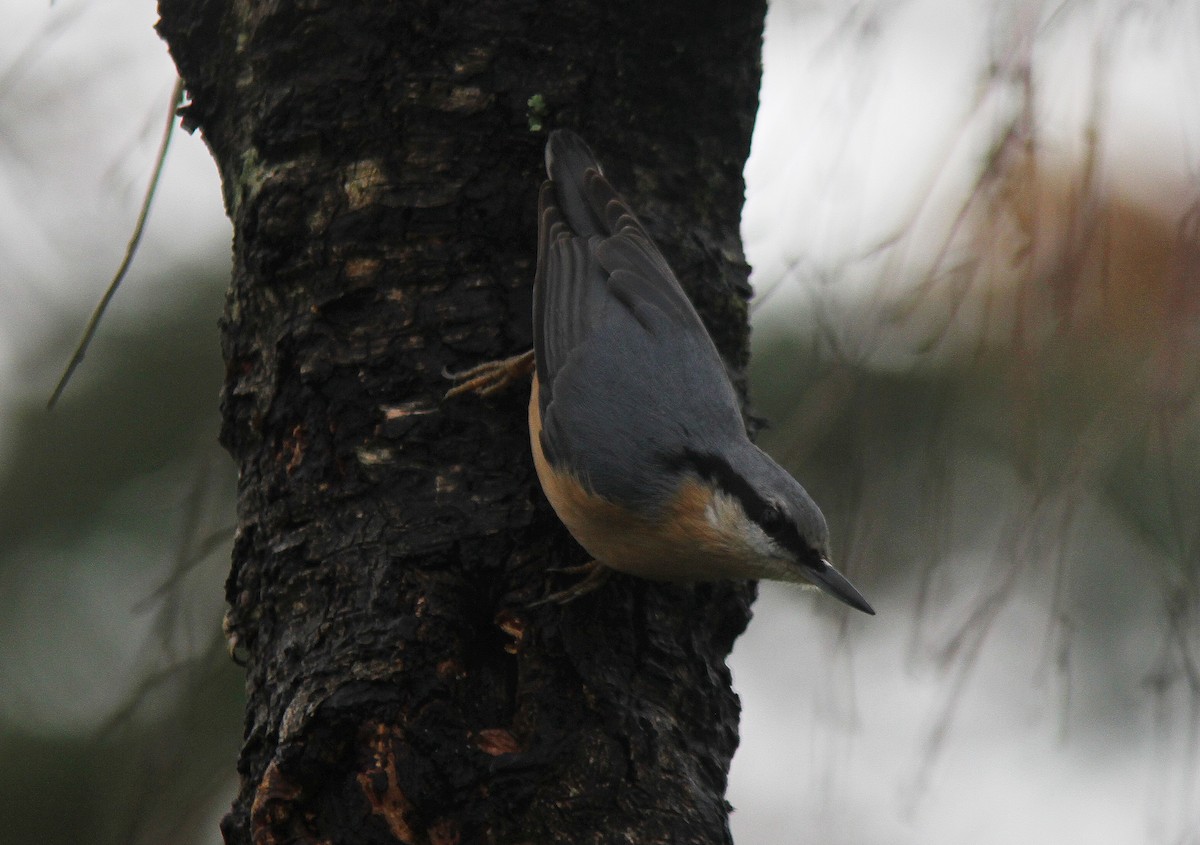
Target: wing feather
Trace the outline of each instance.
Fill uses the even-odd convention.
[[[627,205],[607,181],[590,150],[577,135],[561,130],[552,134],[546,149],[549,180],[541,187],[538,266],[534,294],[534,333],[543,427],[542,445],[549,461],[571,470],[597,493],[617,502],[662,501],[660,462],[669,462],[680,450],[745,436],[740,409],[722,361],[696,312],[658,248]]]

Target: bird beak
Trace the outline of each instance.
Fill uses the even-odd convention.
[[[875,615],[875,611],[857,589],[826,560],[822,558],[816,568],[801,567],[801,572],[817,587],[851,607],[871,615]]]

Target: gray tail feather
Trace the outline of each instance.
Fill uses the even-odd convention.
[[[600,166],[591,150],[579,135],[568,129],[558,129],[551,133],[546,145],[545,159],[548,176],[555,184],[558,203],[567,224],[574,233],[583,237],[610,233],[600,209],[595,209],[596,189],[588,184],[587,174],[590,169],[603,178]]]

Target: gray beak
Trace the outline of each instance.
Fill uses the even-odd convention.
[[[851,607],[870,615],[875,615],[875,611],[857,589],[826,560],[822,558],[817,568],[801,567],[802,574],[810,580],[815,586]]]

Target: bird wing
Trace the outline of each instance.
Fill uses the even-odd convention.
[[[721,360],[696,311],[648,233],[605,178],[590,151],[578,136],[559,130],[547,144],[547,167],[551,178],[541,188],[538,266],[534,292],[534,333],[544,454],[555,468],[569,470],[595,493],[618,503],[663,502],[664,464],[676,461],[685,450],[715,450],[715,445],[745,435],[739,405]]]

